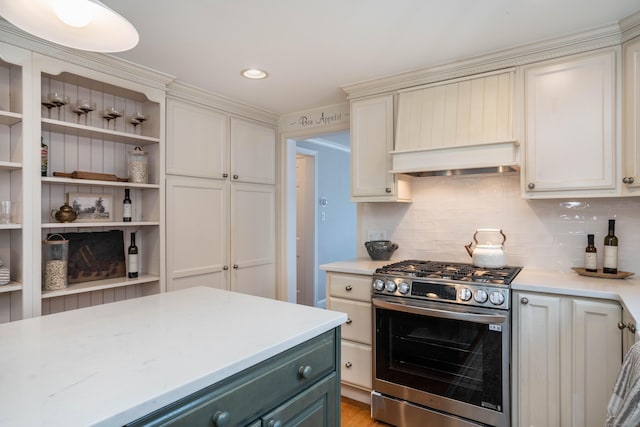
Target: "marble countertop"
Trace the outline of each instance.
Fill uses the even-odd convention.
[[[347,320],[346,314],[204,287],[198,287],[13,322],[0,325],[0,426],[113,426],[125,424],[218,381],[228,377],[335,327]]]
[[[619,301],[622,305],[636,320],[640,322],[640,275],[635,275],[622,279],[597,278],[582,276],[573,271],[564,272],[551,270],[531,269],[524,267],[511,284],[513,290],[522,291],[541,292],[581,297],[606,299]],[[373,261],[368,258],[358,258],[321,265],[320,268],[327,271],[357,274],[373,274],[376,268],[395,262],[402,261],[398,259],[386,261]]]

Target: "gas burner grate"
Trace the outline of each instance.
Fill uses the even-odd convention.
[[[421,278],[434,278],[446,280],[450,280],[463,281],[475,283],[487,283],[503,285],[509,285],[519,272],[521,271],[522,267],[517,267],[509,266],[502,268],[483,268],[464,263],[411,260],[407,260],[387,265],[377,269],[376,273],[389,275],[406,276]]]

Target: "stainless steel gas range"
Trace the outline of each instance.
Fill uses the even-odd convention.
[[[373,276],[372,304],[374,313],[372,417],[396,426],[408,427],[432,425],[443,426],[508,426],[510,422],[510,284],[522,267],[507,267],[495,269],[478,268],[469,264],[408,260],[378,268]]]

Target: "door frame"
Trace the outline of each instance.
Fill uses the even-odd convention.
[[[278,223],[276,244],[278,256],[277,269],[277,299],[295,303],[296,299],[296,205],[295,200],[296,186],[295,177],[296,141],[320,137],[326,134],[350,130],[349,122],[341,122],[336,124],[322,127],[281,133],[279,134],[280,142],[277,147],[279,164],[277,169],[279,186],[280,187],[278,204],[280,212],[277,219]]]
[[[299,147],[296,147],[296,153],[310,159],[313,163],[313,180],[312,185],[307,185],[305,190],[311,190],[307,195],[309,199],[306,204],[306,216],[312,224],[306,224],[307,237],[311,238],[313,242],[307,242],[305,253],[309,256],[305,256],[306,266],[312,267],[310,273],[305,274],[305,281],[309,281],[313,284],[311,290],[313,295],[312,298],[313,306],[317,306],[319,301],[318,288],[318,282],[316,272],[318,268],[318,236],[319,231],[316,204],[318,196],[318,182],[317,151],[312,150]],[[307,297],[307,301],[301,302],[305,305],[308,301],[309,297],[307,293],[310,289],[306,285],[305,294]]]

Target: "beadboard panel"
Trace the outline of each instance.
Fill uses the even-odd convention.
[[[42,315],[52,314],[87,307],[131,299],[143,296],[145,294],[141,285],[128,286],[103,290],[63,296],[52,298],[42,299]]]

